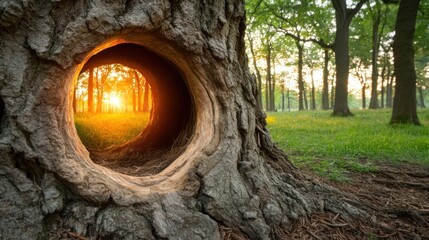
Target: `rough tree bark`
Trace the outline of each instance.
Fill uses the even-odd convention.
[[[318,211],[331,211],[345,217],[367,216],[368,211],[356,207],[355,199],[331,188],[312,182],[298,171],[272,141],[266,127],[265,116],[257,104],[257,84],[248,72],[243,39],[245,26],[244,2],[236,0],[217,1],[199,0],[175,1],[160,0],[136,1],[3,1],[0,5],[0,112],[1,116],[0,155],[0,186],[1,198],[0,239],[57,239],[68,233],[92,239],[220,239],[224,227],[236,229],[241,235],[251,239],[278,239],[277,230],[290,228],[294,220]],[[193,100],[175,105],[175,94],[162,97],[163,90],[153,86],[153,119],[157,119],[159,112],[167,114],[171,112],[163,101],[182,108],[175,111],[192,111],[184,131],[188,133],[185,148],[163,169],[155,174],[133,176],[93,163],[89,153],[81,143],[74,127],[72,107],[73,83],[85,63],[93,57],[120,46],[152,52],[176,67],[182,78],[169,79],[183,81]],[[140,66],[150,81],[158,82],[150,76],[178,77],[161,68],[156,71]],[[144,136],[144,132],[135,139],[117,149],[125,151],[142,146],[132,144]],[[152,121],[147,128],[152,131],[159,131],[159,125]],[[161,106],[167,109],[156,109]]]
[[[417,114],[416,93],[416,76],[414,60],[414,48],[413,43],[416,20],[420,0],[410,0],[408,1],[401,1],[399,7],[395,27],[395,34],[393,46],[394,62],[394,74],[396,78],[396,83],[392,114],[390,122],[391,124],[398,123],[411,123],[416,125],[420,124]]]

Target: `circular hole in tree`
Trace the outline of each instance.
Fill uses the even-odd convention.
[[[195,119],[195,110],[192,99],[184,78],[178,69],[172,63],[140,45],[126,43],[117,45],[102,51],[92,56],[85,64],[81,70],[79,79],[75,88],[76,95],[74,105],[76,112],[76,126],[82,141],[86,145],[92,160],[96,163],[121,173],[136,176],[144,176],[157,174],[170,165],[185,149],[194,131]],[[90,130],[80,129],[84,126],[102,129],[101,133],[101,139],[114,138],[106,143],[99,144],[88,141],[86,135]],[[124,143],[114,134],[124,135],[119,124],[124,124],[138,132],[136,136]],[[91,101],[89,95],[89,78],[93,79],[92,92],[93,96]],[[140,104],[138,104],[139,94],[136,84],[140,84]],[[150,90],[146,98],[144,92],[145,88]],[[83,125],[78,121],[90,122]],[[144,113],[138,114],[131,113],[140,111]],[[104,117],[107,121],[103,124]],[[106,147],[112,143],[115,145]]]

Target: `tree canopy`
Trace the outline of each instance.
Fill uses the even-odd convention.
[[[248,28],[246,37],[251,68],[258,82],[260,102],[268,112],[282,109],[288,99],[293,109],[303,110],[311,108],[305,103],[315,100],[312,109],[333,109],[333,114],[347,116],[351,114],[348,108],[367,108],[392,107],[396,84],[393,63],[393,43],[395,35],[395,25],[399,6],[398,1],[362,0],[358,1],[323,0],[312,1],[246,0]],[[426,3],[420,3],[414,36],[416,83],[419,106],[424,107],[428,90],[428,63],[429,11]],[[284,89],[288,90],[290,99],[284,97]]]

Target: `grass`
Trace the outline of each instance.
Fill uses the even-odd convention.
[[[98,149],[120,144],[124,143],[136,136],[145,128],[149,121],[150,113],[118,113],[106,114],[108,113],[98,114],[81,113],[79,114],[75,114],[75,123],[76,129],[84,145],[90,149]]]
[[[354,110],[354,117],[343,118],[331,117],[331,111],[317,111],[269,113],[267,118],[268,128],[275,142],[290,155],[292,161],[298,166],[310,168],[320,175],[325,176],[333,180],[346,181],[346,171],[350,169],[357,171],[364,172],[377,170],[373,163],[380,161],[394,163],[405,162],[429,165],[429,110],[419,110],[419,117],[423,126],[402,125],[388,126],[392,110]]]
[[[331,111],[313,111],[269,113],[267,118],[268,128],[274,140],[289,155],[291,160],[298,166],[308,168],[325,177],[339,181],[348,181],[346,171],[351,170],[361,172],[368,172],[376,170],[375,163],[379,161],[393,163],[407,162],[417,164],[429,165],[429,110],[419,110],[419,117],[423,126],[401,125],[392,126],[388,124],[392,110],[354,110],[355,117],[342,118],[330,116]],[[150,117],[149,113],[136,114],[130,113],[119,113],[115,114],[75,114],[75,125],[81,140],[87,148],[101,148],[124,143],[141,132],[145,127]]]

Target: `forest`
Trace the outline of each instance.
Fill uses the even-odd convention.
[[[79,75],[74,89],[73,98],[73,109],[75,113],[102,113],[125,112],[149,112],[152,104],[151,99],[151,92],[149,83],[141,73],[136,70],[120,64],[113,64],[109,65],[104,65],[90,69]]]
[[[9,0],[0,2],[0,217],[0,239],[203,239],[218,240],[267,239],[429,239],[429,90],[429,2],[422,0],[247,0],[115,1],[93,0],[58,1]]]
[[[399,5],[397,1],[276,1],[250,0],[246,2],[248,25],[246,35],[247,52],[250,66],[258,83],[259,103],[267,111],[333,109],[333,115],[351,115],[349,108],[364,109],[392,108],[396,85],[394,59],[410,58],[400,51],[395,56],[394,47],[395,29],[403,30],[398,25],[402,22],[397,20]],[[407,19],[409,28],[415,27],[408,37],[413,49],[408,48],[405,53],[412,51],[414,60],[412,69],[415,69],[415,88],[406,93],[412,95],[418,107],[425,108],[428,100],[429,72],[429,44],[429,4],[425,1],[413,1],[416,9],[415,19]],[[413,14],[403,12],[409,17]]]

